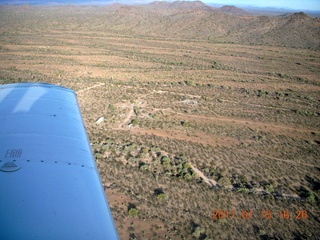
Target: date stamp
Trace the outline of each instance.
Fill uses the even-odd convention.
[[[212,219],[264,219],[269,220],[274,218],[281,219],[289,219],[304,220],[308,218],[308,214],[307,210],[296,210],[295,212],[291,212],[288,210],[270,211],[272,210],[263,210],[259,211],[247,210],[238,211],[234,210],[213,210],[212,215]]]

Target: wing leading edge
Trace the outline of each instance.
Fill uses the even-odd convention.
[[[72,90],[54,85],[34,83],[25,83],[21,84],[0,85],[0,217],[0,239],[118,239],[117,233],[94,160],[75,94]]]

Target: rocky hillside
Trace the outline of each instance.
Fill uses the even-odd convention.
[[[210,7],[199,1],[192,2],[178,1],[170,3],[168,2],[159,1],[143,5],[126,5],[116,4],[105,6],[57,6],[53,7],[17,6],[13,7],[5,6],[0,7],[0,11],[4,13],[2,19],[2,23],[5,24],[5,20],[3,17],[8,13],[8,8],[17,13],[17,19],[22,14],[32,21],[39,21],[41,27],[60,29],[97,30],[103,32],[110,31],[117,34],[138,35],[188,39],[194,39],[207,40],[215,42],[222,42],[246,44],[267,45],[301,48],[320,49],[320,20],[316,18],[312,18],[303,13],[298,13],[282,16],[275,17],[267,16],[250,16],[250,14],[238,8],[230,6],[226,6],[219,8]],[[47,20],[54,19],[54,25],[39,18],[45,15]],[[17,22],[17,24],[29,24],[26,22]]]
[[[320,45],[320,24],[319,19],[312,18],[303,13],[297,13],[285,16],[278,17],[260,16],[251,16],[246,12],[238,8],[227,6],[220,8],[214,8],[207,6],[201,2],[175,2],[171,3],[163,2],[154,2],[150,4],[139,6],[120,6],[112,11],[108,12],[108,18],[113,29],[121,28],[126,30],[133,34],[154,35],[160,35],[164,37],[173,37],[203,39],[208,39],[213,41],[270,45],[303,48],[319,49]]]

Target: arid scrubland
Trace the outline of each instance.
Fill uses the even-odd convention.
[[[27,82],[46,82],[61,85],[75,90],[113,216],[121,239],[236,239],[320,239],[319,227],[320,149],[320,54],[318,50],[297,47],[293,48],[275,44],[221,42],[207,37],[194,39],[156,34],[137,34],[120,24],[111,28],[102,6],[98,11],[93,7],[39,7],[23,6],[15,7],[1,6],[0,11],[0,83]]]

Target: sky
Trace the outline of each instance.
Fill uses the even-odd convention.
[[[320,11],[320,0],[201,0],[207,4],[213,3],[225,5],[234,5],[240,7],[246,5],[246,6],[263,7],[284,8],[288,9],[303,10],[316,11]],[[0,0],[0,4],[52,4],[56,3],[63,4],[63,3],[74,4],[80,3],[81,4],[93,4],[91,5],[100,4],[105,4],[114,2],[125,3],[146,3],[154,1],[152,0],[64,0],[5,0]]]
[[[248,5],[262,7],[288,8],[291,9],[304,10],[319,11],[320,9],[320,0],[212,0],[212,2],[223,4],[240,5],[238,6],[244,5]],[[202,2],[208,2],[206,0]]]

